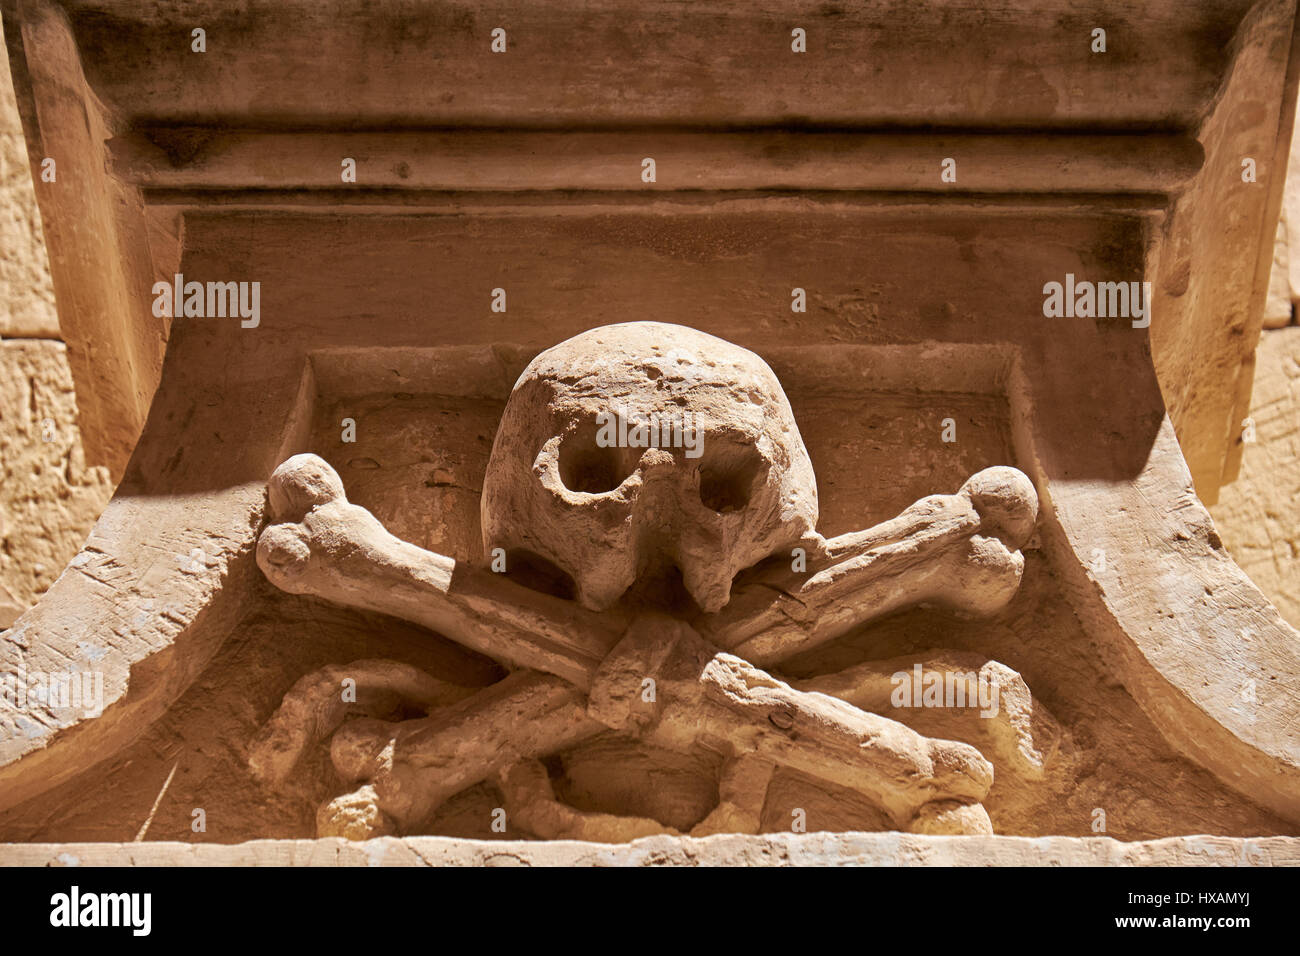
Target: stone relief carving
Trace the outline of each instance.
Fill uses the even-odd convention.
[[[464,688],[396,660],[371,659],[312,671],[296,683],[250,747],[250,767],[264,785],[284,784],[309,750],[328,740],[330,763],[348,791],[319,808],[317,833],[351,837],[420,833],[443,801],[484,780],[500,788],[505,818],[539,838],[617,841],[682,830],[668,822],[687,819],[690,835],[759,832],[768,788],[777,767],[819,782],[823,803],[797,808],[814,820],[849,795],[878,812],[883,826],[927,833],[992,833],[983,802],[997,772],[1034,782],[1057,752],[1063,733],[1014,670],[979,654],[946,651],[855,666],[801,681],[781,678],[782,663],[899,609],[930,603],[974,618],[996,614],[1015,596],[1025,564],[1020,548],[1034,533],[1038,501],[1030,479],[1013,467],[990,467],[970,477],[957,493],[926,496],[886,523],[829,538],[818,533],[817,480],[788,399],[772,369],[751,351],[684,326],[637,322],[593,329],[539,354],[516,381],[495,436],[480,502],[485,564],[473,568],[394,537],[368,510],[348,502],[339,474],[315,454],[295,455],[277,468],[268,486],[270,524],[258,540],[258,565],[277,588],[426,625],[511,669],[508,677],[483,689]],[[678,791],[651,787],[625,806],[594,810],[557,798],[546,761],[587,747],[608,776],[620,776],[620,761],[664,753],[716,795],[712,806],[684,810]],[[877,713],[892,701],[895,715],[915,710],[927,733]]]
[[[0,862],[476,862],[1295,863],[1300,860],[1300,636],[1233,560],[1251,552],[1205,510],[1282,446],[1250,385],[1297,81],[1296,0],[1165,0],[1131,16],[1117,0],[1104,28],[1051,16],[1050,4],[941,0],[929,16],[812,4],[793,27],[780,5],[516,4],[496,37],[498,11],[470,5],[261,3],[235,15],[218,4],[0,0],[13,91],[11,180],[33,186],[22,225],[45,233],[51,277],[74,390],[60,404],[30,375],[15,382],[9,499],[33,520],[9,524],[11,541],[52,534],[57,500],[25,489],[78,484],[81,453],[65,454],[75,419],[88,465],[117,487],[79,550],[39,558],[38,588],[0,617]],[[607,327],[633,316],[682,322]]]

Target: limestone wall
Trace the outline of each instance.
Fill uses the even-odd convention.
[[[1288,180],[1278,223],[1274,249],[1274,261],[1270,276],[1269,293],[1265,308],[1264,327],[1266,331],[1294,324],[1296,320],[1296,304],[1300,302],[1300,136],[1293,136],[1288,167]],[[1300,123],[1295,127],[1300,131]]]
[[[37,204],[4,46],[0,43],[0,629],[8,626],[53,582],[76,551],[113,491],[106,468],[85,468],[76,414],[75,394],[64,343],[59,340],[59,326]]]
[[[1219,501],[1210,508],[1220,534],[1234,558],[1292,625],[1300,628],[1300,325],[1297,320],[1300,297],[1300,136],[1293,137],[1285,196],[1279,222],[1263,330],[1258,346],[1250,415],[1243,425],[1243,457],[1239,478],[1221,488]]]
[[[1211,509],[1219,532],[1233,557],[1293,625],[1300,628],[1300,325],[1264,331],[1258,349],[1250,418],[1244,432],[1245,444],[1241,472],[1236,481],[1222,488],[1219,503]]]

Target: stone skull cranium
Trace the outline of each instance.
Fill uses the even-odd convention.
[[[496,435],[483,488],[481,515],[485,549],[505,548],[510,561],[539,559],[569,576],[577,602],[599,611],[618,601],[636,581],[676,570],[700,610],[713,613],[727,604],[735,574],[794,544],[817,526],[818,504],[814,471],[787,398],[773,370],[753,352],[700,331],[654,321],[600,327],[565,341],[535,357],[515,384]]]

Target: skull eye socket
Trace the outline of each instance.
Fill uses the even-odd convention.
[[[603,446],[597,442],[598,429],[594,421],[581,425],[562,439],[558,453],[559,477],[564,487],[573,492],[596,494],[606,493],[619,487],[631,472],[625,450],[612,446]]]
[[[705,437],[703,463],[700,468],[699,492],[701,502],[710,509],[721,514],[738,512],[747,507],[757,484],[765,469],[763,461],[755,448],[750,444],[741,444],[727,438]]]

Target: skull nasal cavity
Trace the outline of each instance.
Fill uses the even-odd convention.
[[[743,510],[748,505],[753,492],[765,469],[764,461],[754,446],[737,444],[724,440],[709,441],[706,437],[704,449],[704,461],[700,469],[700,499],[705,506],[716,512],[729,513]]]
[[[558,459],[561,482],[569,491],[596,494],[612,491],[622,483],[631,471],[626,466],[626,452],[615,446],[602,447],[597,441],[598,428],[592,423],[580,427],[566,436],[560,444]]]

